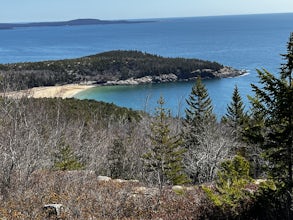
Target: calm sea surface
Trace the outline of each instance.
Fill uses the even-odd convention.
[[[249,15],[241,16],[203,17],[190,18],[163,19],[150,23],[124,24],[81,26],[20,28],[12,30],[0,30],[0,63],[5,63],[61,59],[78,57],[110,50],[138,50],[169,57],[198,58],[217,62],[240,69],[245,69],[249,71],[248,75],[236,78],[204,81],[208,89],[218,116],[225,114],[227,104],[231,101],[231,97],[234,86],[238,86],[245,102],[248,106],[246,95],[251,94],[250,84],[258,81],[255,68],[265,68],[274,73],[278,73],[280,65],[283,61],[280,55],[286,53],[286,44],[290,34],[293,30],[293,13],[286,14]],[[158,99],[161,95],[165,98],[166,106],[171,109],[174,115],[184,115],[185,100],[190,92],[193,83],[189,82],[183,83],[174,83],[150,85],[98,87],[80,93],[75,97],[83,99],[94,99],[114,103],[118,105],[152,112]]]

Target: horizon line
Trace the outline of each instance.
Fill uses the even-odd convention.
[[[274,12],[270,13],[264,12],[266,13],[255,13],[235,14],[225,14],[211,15],[187,16],[161,17],[156,17],[150,18],[152,17],[146,18],[131,18],[111,19],[94,18],[84,17],[80,17],[71,19],[57,20],[52,20],[32,21],[28,21],[22,22],[24,21],[12,22],[0,22],[0,23],[5,24],[23,24],[34,23],[53,22],[58,22],[71,21],[78,20],[91,19],[105,21],[130,21],[134,20],[136,21],[145,20],[156,19],[154,20],[165,19],[173,19],[188,18],[192,18],[211,17],[217,17],[236,16],[240,16],[259,15],[266,15],[289,14],[293,14],[293,12]]]

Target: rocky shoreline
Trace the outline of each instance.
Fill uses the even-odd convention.
[[[99,81],[93,81],[89,80],[85,81],[81,81],[75,84],[69,84],[50,86],[40,87],[36,87],[24,90],[8,92],[6,93],[0,93],[0,96],[6,96],[14,98],[28,97],[37,98],[52,98],[56,97],[65,98],[69,98],[73,97],[78,93],[85,90],[96,86],[129,85],[149,84],[154,83],[180,82],[183,81],[194,81],[199,75],[204,79],[216,79],[234,77],[243,75],[248,72],[244,70],[237,70],[233,68],[229,67],[223,67],[221,70],[215,71],[208,69],[197,70],[192,72],[192,77],[186,78],[183,79],[172,73],[168,74],[163,74],[152,76],[146,76],[138,78],[131,78],[124,80],[120,80],[108,81],[104,83],[100,83]]]
[[[156,76],[146,76],[138,78],[132,78],[134,77],[124,80],[118,80],[108,81],[104,83],[100,84],[103,85],[107,85],[105,86],[114,85],[135,85],[153,83],[158,83],[175,82],[188,81],[192,81],[196,80],[199,76],[206,76],[201,78],[204,78],[202,79],[222,78],[226,78],[235,77],[243,75],[248,72],[245,70],[238,70],[231,67],[224,66],[223,68],[217,71],[212,71],[214,70],[208,69],[196,70],[192,72],[193,76],[188,78],[183,79],[172,73],[168,74],[163,74]]]

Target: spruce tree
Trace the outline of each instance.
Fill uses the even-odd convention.
[[[202,82],[201,78],[198,78],[195,85],[192,88],[191,94],[190,94],[188,99],[186,100],[188,107],[185,111],[186,115],[186,123],[190,124],[193,127],[200,127],[205,120],[214,120],[216,119],[214,114],[213,113],[213,108],[212,103],[207,90]]]
[[[183,157],[184,149],[181,147],[182,143],[181,138],[176,136],[172,136],[168,121],[168,119],[170,116],[170,112],[164,108],[164,99],[161,97],[158,102],[158,106],[156,110],[155,117],[155,121],[151,125],[151,144],[149,152],[143,156],[146,164],[147,170],[154,173],[157,179],[158,183],[161,189],[164,183],[168,183],[175,184],[183,184],[188,182],[188,178],[183,172]]]
[[[186,110],[186,117],[184,123],[183,138],[184,136],[184,145],[187,151],[186,150],[185,160],[184,160],[187,172],[193,183],[198,183],[199,176],[207,176],[205,172],[197,165],[199,161],[202,157],[201,153],[205,152],[206,144],[205,138],[207,133],[210,133],[211,130],[216,128],[216,118],[213,112],[213,108],[212,103],[207,90],[202,82],[201,78],[198,78],[195,84],[192,88],[191,93],[186,101],[188,106]]]
[[[239,128],[242,126],[245,119],[244,105],[237,86],[235,86],[232,97],[232,101],[227,107],[227,112],[224,117],[224,121],[231,127],[235,130],[235,132],[239,133]]]
[[[234,150],[236,154],[236,152],[247,158],[247,151],[246,147],[243,143],[243,136],[244,124],[247,120],[247,115],[244,110],[245,106],[244,105],[237,86],[235,86],[234,89],[231,103],[227,105],[227,113],[223,116],[221,122],[222,120],[225,130],[226,128],[228,133],[229,132],[231,137],[236,141],[234,142],[238,142],[237,146]]]
[[[213,112],[212,102],[210,98],[207,90],[202,82],[201,78],[198,78],[195,84],[192,88],[191,93],[186,101],[188,106],[185,110],[186,115],[184,123],[185,127],[183,137],[184,135],[185,145],[187,149],[196,147],[199,143],[198,138],[197,138],[200,133],[205,131],[206,124],[216,123],[216,118]]]
[[[257,134],[261,137],[254,137],[255,140],[259,140],[261,146],[265,153],[265,157],[269,163],[268,168],[270,176],[274,179],[279,187],[281,197],[286,195],[283,210],[286,210],[286,219],[292,219],[292,182],[292,159],[293,137],[293,125],[292,121],[293,113],[293,83],[292,79],[293,61],[293,34],[291,34],[287,49],[287,54],[282,56],[285,58],[286,62],[281,69],[280,77],[278,78],[264,69],[262,71],[258,69],[258,73],[262,87],[262,89],[255,85],[251,85],[256,96],[252,100],[252,104],[255,112],[261,113],[263,119],[257,121],[263,121],[263,127],[260,125],[254,127],[262,130]]]

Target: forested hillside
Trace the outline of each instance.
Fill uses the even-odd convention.
[[[234,76],[244,73],[231,68],[225,68],[219,63],[195,59],[173,58],[166,58],[137,51],[111,51],[95,55],[74,59],[52,61],[20,63],[0,65],[0,74],[2,78],[5,78],[6,82],[11,88],[18,89],[23,89],[41,86],[50,86],[58,84],[63,84],[87,82],[101,84],[110,81],[125,80],[131,78],[139,78],[147,76],[156,76],[172,74],[176,76],[174,80],[193,80],[199,76],[203,78],[214,78]]]

